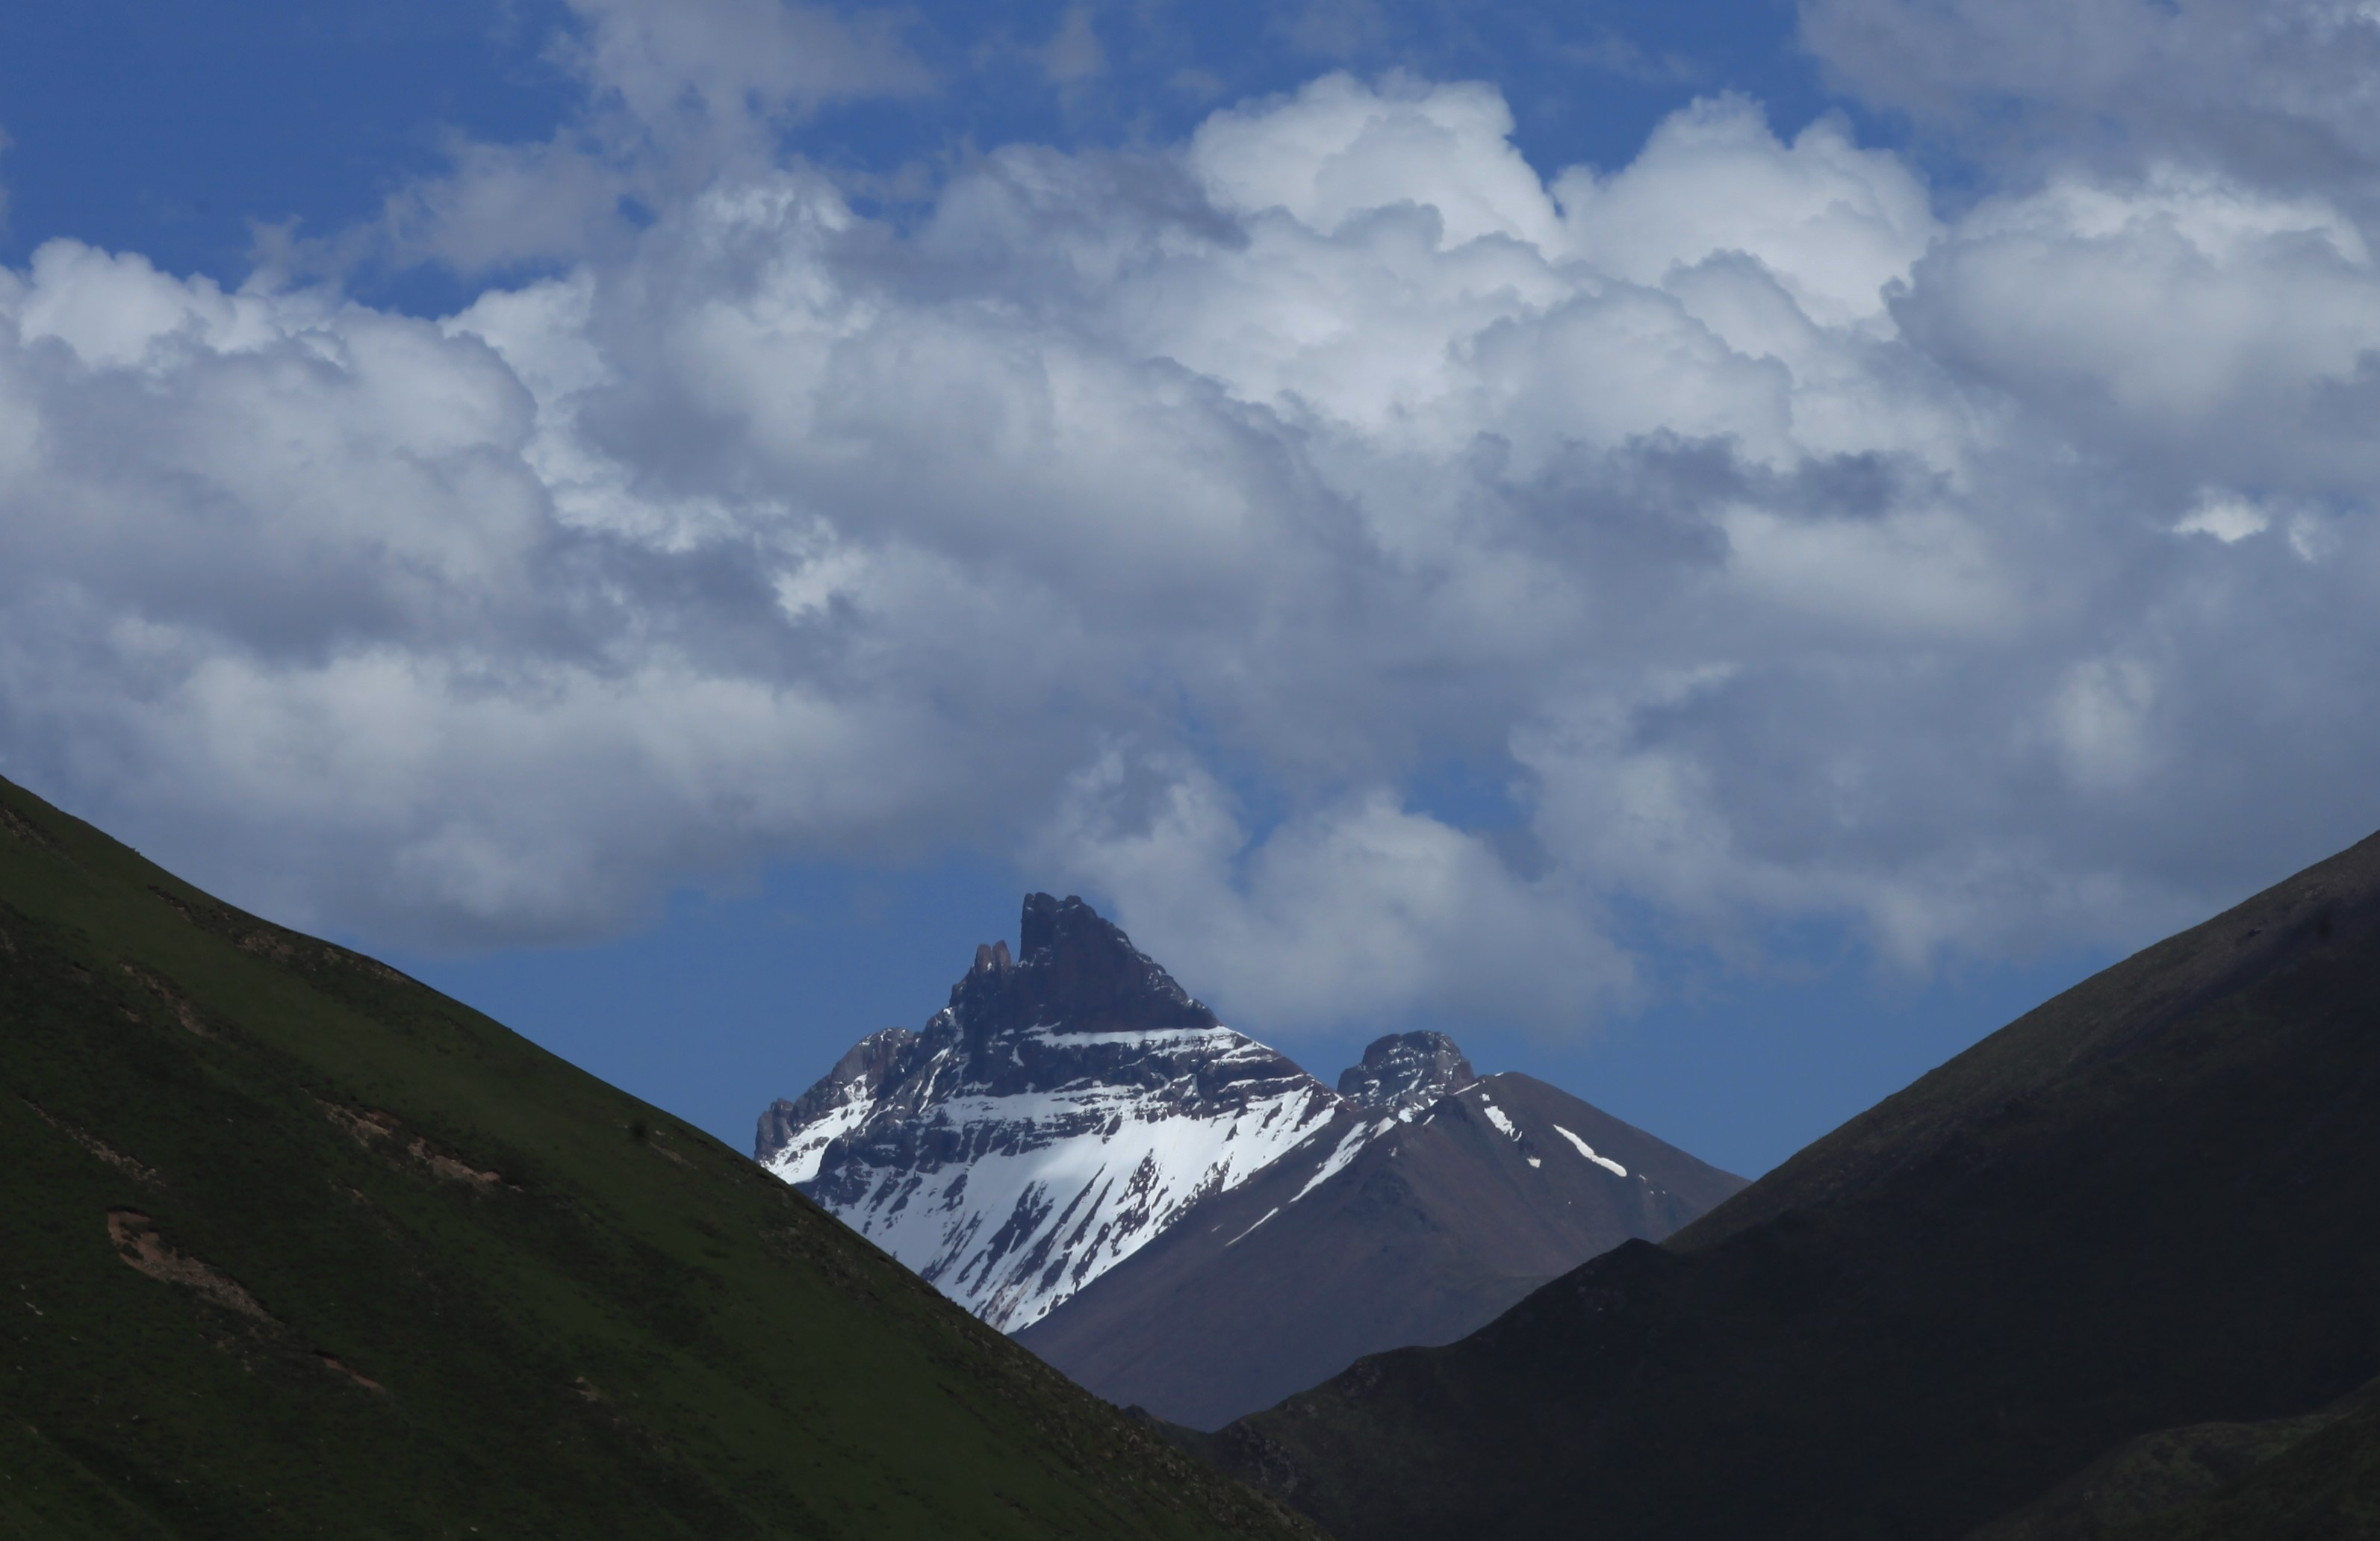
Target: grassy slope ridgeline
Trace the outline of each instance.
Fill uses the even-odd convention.
[[[0,1533],[29,1536],[1318,1536],[1276,1504],[1187,1460],[936,1295],[898,1265],[736,1154],[382,965],[228,909],[103,835],[0,781]]]

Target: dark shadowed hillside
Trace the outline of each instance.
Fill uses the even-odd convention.
[[[1348,1541],[1588,1534],[1619,1541],[1784,1538],[1839,1541],[1953,1541],[1993,1523],[2052,1523],[2059,1487],[2100,1462],[2139,1495],[2052,1534],[2226,1537],[2365,1535],[2380,1485],[2374,1415],[2348,1398],[2380,1365],[2380,839],[2374,839],[2082,984],[1836,1132],[1661,1246],[1633,1242],[1558,1280],[1461,1343],[1379,1356],[1208,1442],[1224,1461],[1309,1510]]]
[[[23,1537],[909,1536],[1311,1536],[1305,1523],[1177,1453],[984,1327],[753,1163],[378,963],[233,911],[15,788],[0,783],[0,1534]]]

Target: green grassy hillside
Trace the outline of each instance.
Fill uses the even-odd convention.
[[[2321,1427],[2286,1443],[2279,1451],[2203,1499],[2077,1541],[2364,1541],[2380,1533],[2380,1398],[2366,1394],[2339,1417],[2296,1420],[2301,1425],[2320,1420]]]
[[[2360,1538],[2380,1533],[2380,1489],[2374,1489],[2375,1422],[2380,1422],[2380,1382],[2374,1382],[2313,1414],[2256,1423],[2213,1423],[2161,1430],[2127,1440],[2032,1503],[1971,1534],[1964,1541],[2311,1541],[2317,1537]]]
[[[744,1158],[381,964],[225,907],[96,831],[0,782],[0,1533],[21,1537],[1040,1536],[1317,1536],[1307,1523],[1173,1450],[977,1322]]]

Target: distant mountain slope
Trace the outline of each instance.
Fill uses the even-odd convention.
[[[1312,1536],[1271,1503],[1186,1461],[922,1285],[905,1269],[740,1156],[376,962],[233,911],[14,787],[0,783],[0,1533],[15,1537],[462,1537]]]
[[[1340,1085],[1369,1105],[1350,1107],[1252,1181],[1204,1201],[1164,1234],[1076,1294],[1017,1339],[1101,1396],[1196,1428],[1213,1428],[1337,1373],[1361,1355],[1407,1344],[1444,1343],[1481,1326],[1538,1285],[1631,1237],[1661,1238],[1743,1186],[1742,1183],[1549,1086],[1516,1073],[1475,1079],[1450,1039],[1419,1034],[1381,1039]]]
[[[991,1325],[1010,1331],[1032,1322],[1164,1229],[1197,1200],[1242,1182],[1301,1141],[1340,1106],[1336,1094],[1274,1050],[1228,1028],[1078,898],[1026,897],[1014,960],[1004,945],[979,947],[976,963],[921,1035],[896,1028],[864,1039],[799,1100],[774,1104],[761,1118],[755,1156]]]
[[[1343,1541],[1586,1534],[1630,1541],[1742,1536],[1779,1541],[1951,1541],[2034,1503],[2094,1462],[2154,1431],[2288,1419],[2318,1410],[2380,1371],[2380,841],[2375,838],[2083,983],[1816,1144],[1662,1246],[1633,1242],[1554,1281],[1460,1343],[1381,1355],[1199,1444],[1319,1516]],[[2369,1411],[2347,1416],[2240,1477],[2234,1509],[2203,1507],[2182,1535],[2362,1535],[2380,1471],[2380,1433]]]

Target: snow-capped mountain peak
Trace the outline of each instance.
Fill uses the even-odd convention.
[[[1026,1326],[1150,1240],[1198,1200],[1235,1186],[1313,1134],[1344,1106],[1338,1095],[1276,1051],[1227,1027],[1081,900],[1033,893],[1025,900],[1015,956],[1002,943],[978,948],[974,965],[921,1034],[895,1028],[865,1037],[798,1100],[776,1102],[762,1118],[756,1156],[990,1324],[1007,1331]]]

